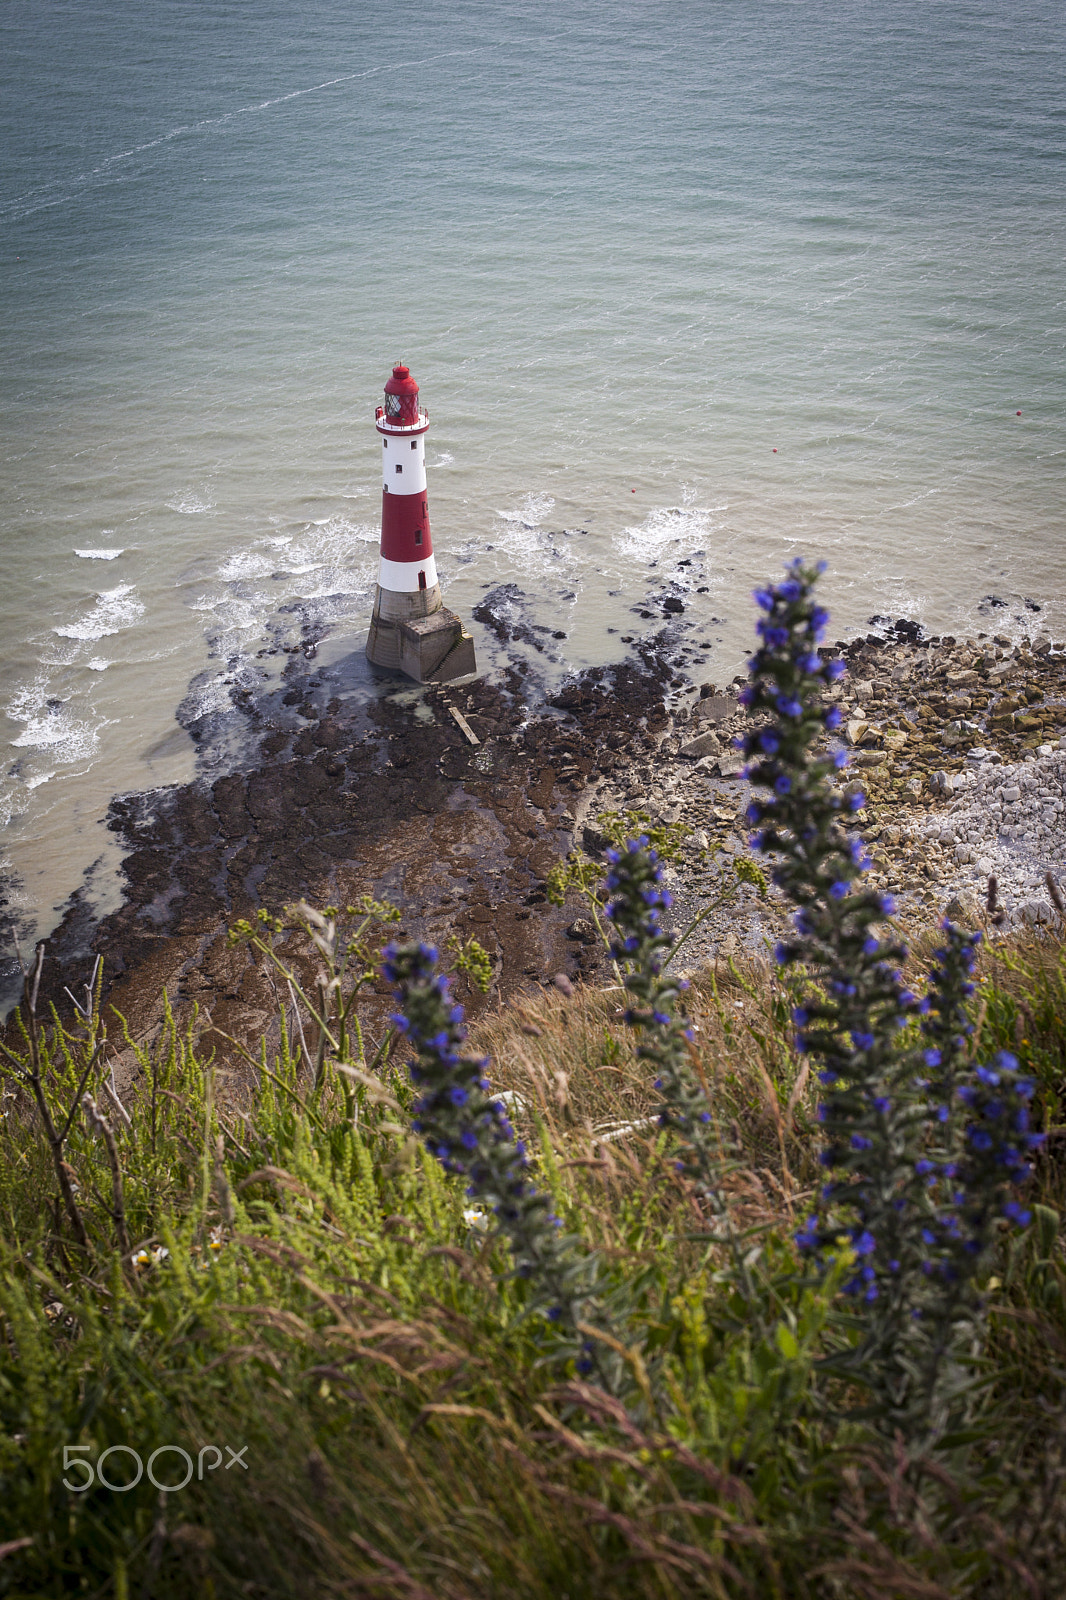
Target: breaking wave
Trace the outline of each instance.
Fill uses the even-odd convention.
[[[78,621],[53,628],[52,632],[59,637],[80,641],[92,641],[115,634],[137,622],[144,615],[144,606],[135,596],[133,585],[124,584],[98,594],[93,609]]]

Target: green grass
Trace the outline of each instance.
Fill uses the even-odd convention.
[[[607,1396],[552,1359],[551,1328],[528,1315],[504,1250],[465,1216],[470,1202],[406,1131],[411,1095],[399,1059],[351,1028],[337,1064],[303,1015],[305,1054],[292,1018],[281,1018],[282,1054],[255,1069],[237,1048],[195,1024],[184,1037],[170,1021],[121,1092],[128,1126],[102,1086],[105,1020],[42,1029],[37,1045],[43,1093],[60,1127],[91,1059],[88,1086],[112,1129],[120,1174],[119,1193],[105,1143],[79,1111],[62,1152],[88,1246],[78,1244],[33,1096],[11,1069],[0,1136],[0,1593],[27,1596],[988,1597],[1060,1593],[1066,1567],[1066,1273],[1057,1216],[1063,1211],[1066,953],[1058,941],[999,944],[986,958],[975,1001],[976,1049],[1011,1048],[1039,1083],[1040,1109],[1052,1128],[1031,1195],[1034,1227],[1003,1250],[988,1285],[989,1335],[975,1371],[972,1427],[932,1461],[904,1467],[890,1443],[854,1415],[856,1398],[819,1366],[849,1335],[831,1284],[802,1281],[790,1240],[794,1220],[816,1182],[814,1096],[789,1042],[789,997],[768,965],[755,963],[702,973],[689,994],[696,1068],[711,1088],[734,1159],[724,1185],[738,1226],[760,1253],[755,1317],[653,1123],[655,1096],[622,1018],[621,991],[580,991],[521,1002],[484,1021],[473,1044],[493,1056],[492,1081],[520,1098],[517,1120],[567,1228],[595,1250],[631,1378],[622,1396]],[[167,1448],[224,1464],[162,1496],[149,1482],[77,1494],[63,1449]],[[103,1471],[120,1483],[135,1460],[120,1449]],[[181,1458],[156,1458],[160,1481],[176,1481]]]

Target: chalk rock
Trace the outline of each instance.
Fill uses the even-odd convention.
[[[743,771],[746,763],[743,757],[738,754],[722,755],[717,764],[718,774],[723,778],[733,778],[739,776]]]
[[[869,725],[866,718],[849,720],[845,728],[845,735],[848,743],[854,746],[859,745],[869,730]]]
[[[694,721],[715,726],[728,720],[738,709],[738,703],[733,697],[726,695],[711,695],[698,701],[692,709],[692,717]]]
[[[853,765],[858,768],[872,768],[879,767],[885,764],[888,758],[884,751],[863,749],[858,751],[853,759]]]
[[[716,754],[721,750],[721,739],[712,731],[708,731],[680,746],[679,754],[684,758],[690,760],[697,760],[705,756]]]
[[[969,924],[975,922],[980,917],[980,909],[976,896],[966,891],[962,891],[949,900],[945,909],[946,916],[952,921]]]

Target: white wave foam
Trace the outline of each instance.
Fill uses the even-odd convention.
[[[526,495],[520,503],[518,509],[509,511],[497,510],[496,514],[507,524],[518,524],[527,528],[538,528],[554,508],[555,504],[554,497],[546,493],[533,492]]]
[[[144,606],[135,598],[133,585],[121,584],[110,590],[99,592],[93,609],[78,621],[68,625],[53,628],[52,632],[59,637],[82,641],[94,641],[117,633],[137,622],[144,613]]]
[[[97,730],[86,724],[76,722],[70,716],[46,711],[42,715],[31,717],[22,733],[10,742],[13,747],[22,749],[47,750],[53,758],[65,764],[90,757],[95,753],[99,742]]]
[[[180,495],[166,502],[167,508],[176,512],[187,515],[196,515],[206,513],[214,509],[213,503],[206,501],[194,494]]]
[[[228,673],[205,681],[199,681],[190,688],[183,705],[183,713],[187,714],[189,720],[194,720],[215,712],[225,712],[232,709],[232,702],[229,690],[229,686],[232,681],[232,675]]]
[[[624,555],[634,558],[656,558],[673,544],[688,546],[705,542],[717,527],[714,511],[704,508],[685,505],[654,509],[641,525],[628,525],[615,537]]]
[[[114,662],[101,658],[94,658],[87,663],[88,669],[95,672],[102,672],[108,669]]]
[[[117,548],[109,549],[105,548],[89,549],[83,549],[75,548],[74,554],[82,559],[110,561],[116,559],[125,553],[124,548]]]
[[[222,582],[229,583],[245,582],[262,577],[268,577],[276,568],[276,563],[260,550],[252,549],[233,552],[225,558],[218,570],[217,575]]]
[[[367,523],[354,522],[342,514],[331,517],[320,523],[311,525],[322,532],[309,535],[316,547],[315,553],[324,556],[330,554],[337,556],[345,554],[352,544],[379,543],[380,529]]]

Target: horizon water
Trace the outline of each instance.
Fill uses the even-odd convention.
[[[669,639],[695,678],[724,683],[741,667],[752,632],[751,588],[797,551],[825,559],[835,638],[882,614],[918,619],[932,633],[1066,634],[1064,201],[1066,12],[1048,0],[917,0],[539,4],[433,0],[420,8],[240,0],[208,8],[183,0],[130,10],[68,0],[9,0],[0,16],[0,378],[0,519],[5,579],[0,628],[0,888],[24,939],[46,936],[78,889],[101,912],[118,902],[118,849],[103,823],[113,794],[187,780],[197,768],[187,724],[256,685],[264,647],[297,641],[310,620],[334,656],[363,648],[376,572],[381,480],[373,412],[393,361],[409,362],[430,413],[427,462],[434,544],[446,601],[473,627],[481,670],[498,670],[503,648],[471,613],[499,585],[546,645],[530,659],[541,680],[618,658],[665,625],[633,614],[650,593],[684,598]],[[359,692],[388,692],[365,671]]]

